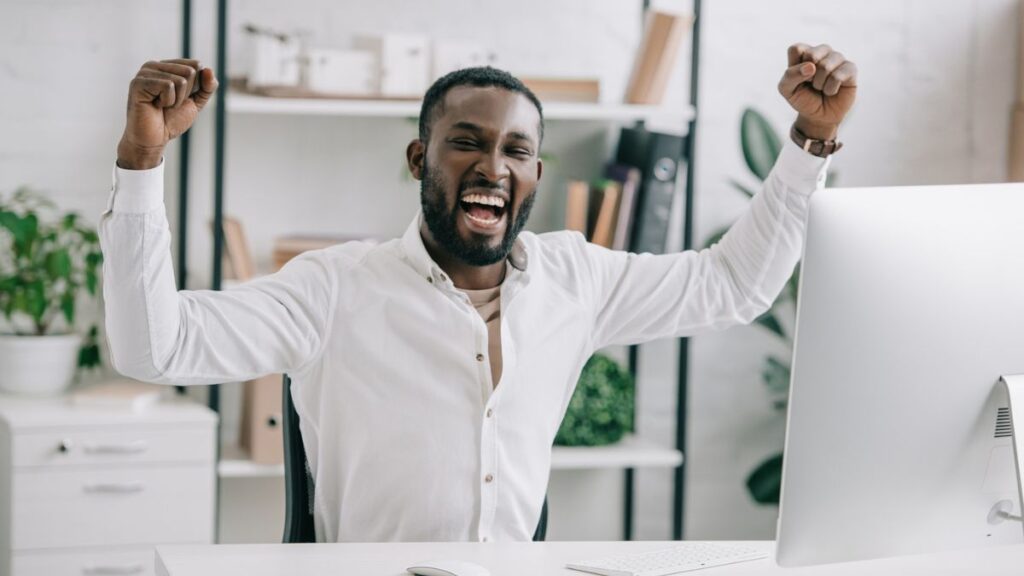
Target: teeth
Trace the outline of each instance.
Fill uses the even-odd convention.
[[[475,217],[472,214],[466,213],[467,217],[475,222],[485,225],[492,225],[498,222],[501,218],[484,219]]]
[[[462,201],[467,202],[485,205],[495,206],[501,208],[505,207],[505,200],[496,196],[491,196],[480,194],[470,194],[462,198]]]

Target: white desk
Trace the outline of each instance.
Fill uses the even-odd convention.
[[[406,576],[405,568],[417,562],[434,558],[467,560],[485,566],[496,576],[584,575],[563,567],[567,561],[662,548],[668,545],[686,545],[686,542],[546,542],[542,543],[486,543],[318,544],[298,544],[158,546],[156,556],[156,575],[161,576],[218,576],[226,574],[244,574],[248,576],[276,576],[300,574],[304,576]],[[947,553],[796,569],[781,569],[770,559],[702,570],[690,574],[714,576],[782,574],[789,576],[1003,576],[1024,574],[1024,545]],[[757,542],[749,544],[771,550],[772,542]]]

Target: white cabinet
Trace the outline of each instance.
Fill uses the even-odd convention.
[[[167,401],[140,412],[78,407],[63,397],[40,399],[0,396],[0,576],[54,575],[153,574],[153,547],[158,544],[210,543],[214,542],[216,415],[206,407],[183,401]]]

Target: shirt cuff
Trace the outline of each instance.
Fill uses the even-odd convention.
[[[774,174],[786,185],[802,194],[809,195],[818,189],[824,187],[828,168],[832,157],[822,158],[811,154],[803,150],[787,137],[773,170]]]
[[[164,162],[161,158],[161,163],[152,169],[144,170],[134,170],[122,169],[115,164],[113,171],[113,185],[107,211],[123,213],[146,213],[163,207],[163,192]]]

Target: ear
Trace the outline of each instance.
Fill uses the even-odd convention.
[[[542,176],[543,170],[543,162],[538,155],[537,166],[537,181],[540,182]]]
[[[407,160],[407,164],[411,174],[416,180],[421,180],[426,149],[425,145],[420,139],[415,139],[408,144],[406,152]]]

